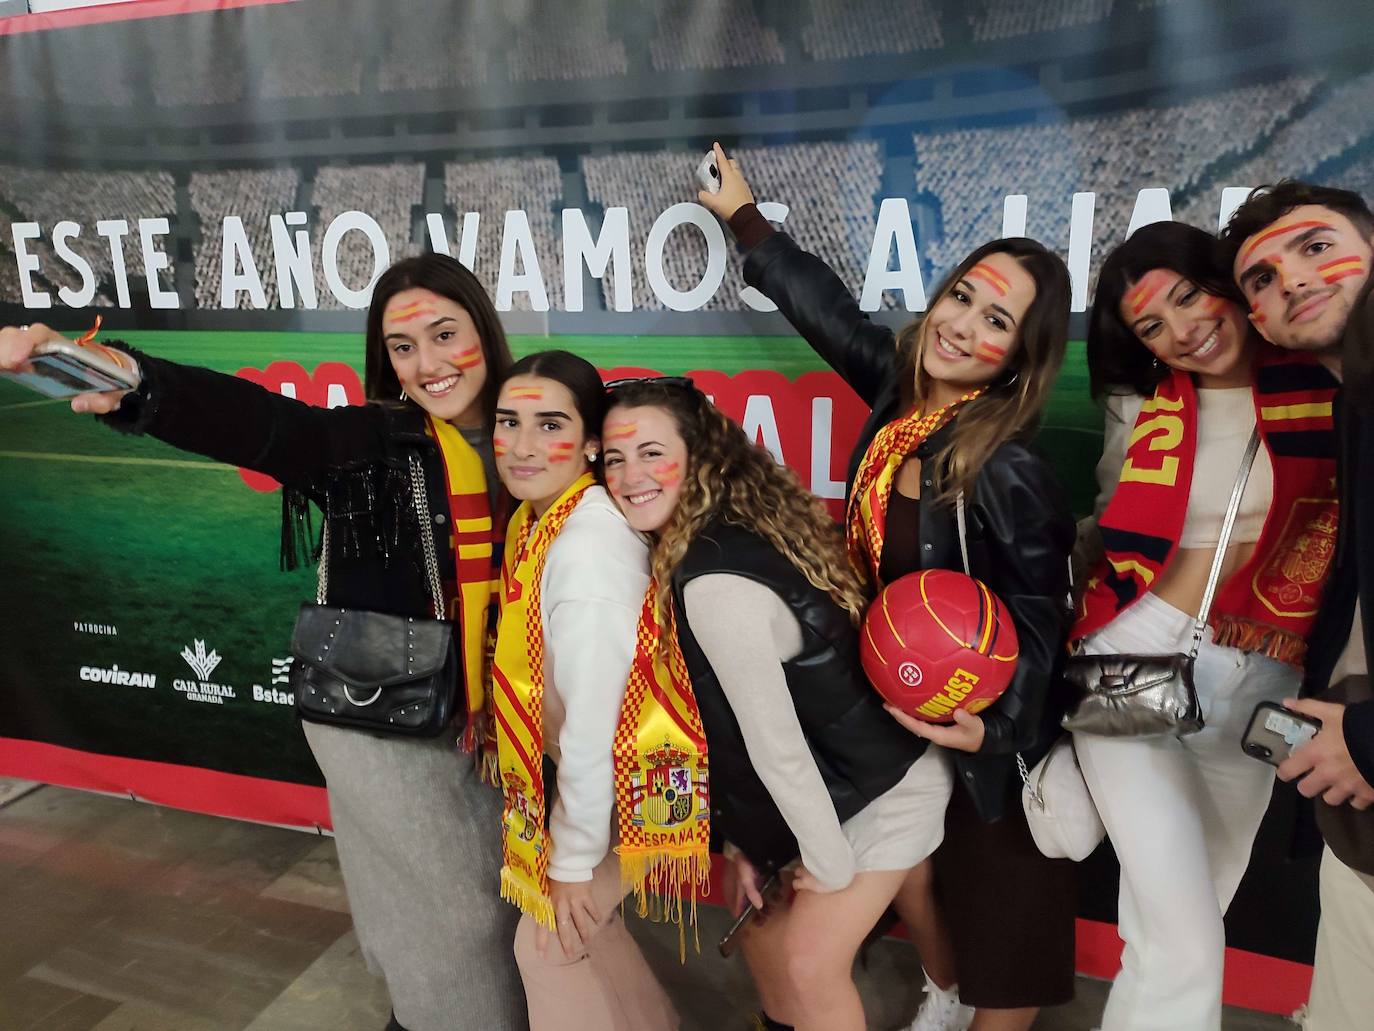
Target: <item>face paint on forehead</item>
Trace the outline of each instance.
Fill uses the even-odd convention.
[[[425,301],[416,301],[391,313],[389,320],[396,323],[402,323],[412,321],[420,316],[437,314],[437,310],[433,307],[431,302]]]
[[[1363,274],[1365,270],[1363,261],[1357,254],[1344,257],[1337,258],[1317,266],[1317,270],[1321,273],[1323,281],[1329,285],[1342,279]]]
[[[974,357],[978,360],[990,364],[1000,364],[1007,352],[1006,347],[996,345],[989,341],[979,341],[974,350]]]
[[[538,401],[543,399],[544,393],[542,389],[529,387],[517,387],[510,389],[507,396],[513,400],[525,400]]]
[[[479,366],[484,362],[480,346],[475,345],[458,352],[453,356],[453,364],[461,370],[467,370]]]
[[[1152,269],[1127,292],[1124,299],[1131,309],[1132,317],[1138,317],[1153,298],[1169,281],[1170,273],[1157,269]]]
[[[981,280],[990,285],[999,297],[1005,297],[1010,289],[1010,283],[1002,274],[986,262],[979,262],[968,271],[966,278]]]
[[[622,440],[632,438],[637,431],[639,425],[635,422],[613,422],[608,425],[605,440]]]
[[[1280,236],[1300,230],[1315,228],[1334,229],[1331,225],[1320,220],[1307,219],[1288,223],[1280,222],[1252,239],[1250,243],[1244,248],[1239,263],[1242,268],[1258,248],[1268,241]]]

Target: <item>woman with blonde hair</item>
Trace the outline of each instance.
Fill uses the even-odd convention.
[[[970,570],[1008,605],[1021,651],[1014,680],[995,704],[975,716],[958,711],[951,727],[924,723],[890,710],[913,733],[937,746],[964,790],[954,792],[943,821],[944,841],[931,864],[922,864],[905,880],[896,907],[910,928],[925,968],[927,997],[912,1028],[1025,1031],[1041,1006],[1063,1003],[1073,995],[1074,894],[1072,864],[1045,858],[1035,847],[1021,809],[1018,758],[1032,766],[1056,739],[1063,701],[1052,697],[1069,620],[1069,556],[1075,535],[1071,512],[1052,468],[1029,446],[1066,350],[1070,284],[1064,262],[1032,239],[996,239],[972,251],[941,283],[925,316],[897,333],[868,319],[835,273],[765,221],[742,174],[716,145],[722,189],[699,199],[727,222],[746,252],[744,279],[769,299],[872,409],[850,462],[846,534],[851,555],[878,588],[918,569],[965,569],[964,543]],[[957,516],[963,505],[966,536]]]
[[[692,800],[679,811],[685,820],[700,820],[765,878],[800,859],[795,900],[756,929],[767,938],[745,948],[768,1014],[786,1013],[796,1026],[817,1031],[859,1031],[865,1020],[850,970],[858,949],[911,868],[938,845],[952,779],[943,755],[895,725],[859,669],[856,628],[866,600],[861,580],[848,560],[842,537],[816,498],[685,379],[636,380],[615,385],[603,433],[606,485],[633,528],[654,536],[650,586],[628,698],[640,674],[659,694],[683,698],[684,728],[701,727],[696,743],[710,752],[676,762]],[[752,878],[742,888],[756,907],[764,902]]]

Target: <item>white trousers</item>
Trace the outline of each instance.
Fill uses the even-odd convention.
[[[1218,1031],[1221,1025],[1221,994],[1225,943],[1223,917],[1248,864],[1253,841],[1271,795],[1274,769],[1242,752],[1239,742],[1256,703],[1296,693],[1300,676],[1294,668],[1263,656],[1214,645],[1209,632],[1196,660],[1195,679],[1205,721],[1205,729],[1187,737],[1117,738],[1077,733],[1075,743],[1082,770],[1121,865],[1118,930],[1125,944],[1121,969],[1110,992],[1101,1025],[1102,1031]],[[1097,654],[1186,652],[1190,646],[1192,617],[1148,593],[1125,613],[1084,641],[1084,651]]]
[[[1358,1031],[1374,1022],[1374,877],[1356,872],[1344,864],[1327,848],[1321,861],[1320,884],[1321,919],[1318,932],[1313,982],[1306,1020],[1303,1024],[1305,1031]]]

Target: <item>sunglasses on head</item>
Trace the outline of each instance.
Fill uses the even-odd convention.
[[[648,376],[644,377],[630,377],[614,379],[605,383],[604,387],[608,392],[627,386],[636,384],[649,383],[672,387],[679,387],[689,389],[695,389],[694,381],[690,377],[680,376]]]

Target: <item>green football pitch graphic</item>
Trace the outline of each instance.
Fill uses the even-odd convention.
[[[155,440],[120,435],[12,383],[0,382],[0,526],[5,538],[0,573],[0,635],[7,691],[0,692],[0,735],[17,734],[95,750],[301,781],[317,777],[289,706],[253,700],[253,685],[272,689],[271,658],[289,655],[289,636],[298,604],[313,595],[313,571],[278,571],[279,496],[250,491],[232,468],[177,451]],[[555,345],[575,351],[602,367],[637,366],[674,374],[700,369],[774,369],[789,377],[825,368],[802,340],[782,337],[670,337],[656,336],[512,337],[516,355]],[[160,356],[226,372],[290,359],[310,370],[321,361],[343,361],[360,368],[362,334],[128,332],[127,341]],[[1080,513],[1092,505],[1092,469],[1100,450],[1101,415],[1089,399],[1082,345],[1073,343],[1046,415],[1039,445],[1058,467]],[[180,653],[200,639],[222,659],[206,680],[232,686],[235,696],[217,703],[189,701],[172,681],[197,679]],[[155,689],[81,679],[81,667],[156,675]],[[117,635],[92,633],[76,624],[116,627]]]

